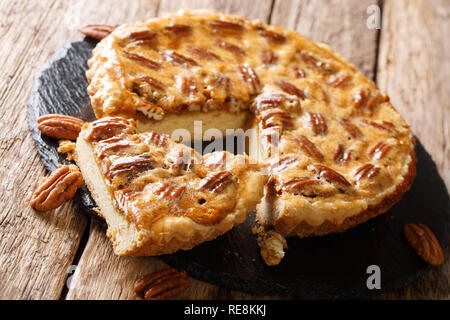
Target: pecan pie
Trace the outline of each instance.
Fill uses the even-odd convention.
[[[122,116],[136,120],[138,131],[153,131],[170,134],[174,129],[185,128],[193,132],[194,120],[203,120],[203,129],[214,127],[225,133],[226,129],[241,128],[253,128],[248,153],[269,165],[270,177],[257,211],[257,218],[264,230],[273,230],[284,236],[307,236],[341,232],[389,209],[411,186],[415,173],[414,137],[405,121],[389,102],[389,97],[379,91],[376,85],[326,45],[313,42],[295,32],[234,16],[202,12],[182,12],[140,23],[119,26],[96,46],[93,56],[89,61],[89,93],[96,116]],[[206,181],[202,187],[210,192],[222,188]],[[227,184],[228,175],[215,173],[214,178]]]
[[[107,234],[113,243],[116,254],[137,256],[165,254],[181,249],[189,249],[202,242],[213,239],[245,220],[247,214],[255,209],[262,196],[265,182],[267,177],[259,164],[244,155],[236,155],[226,152],[213,152],[203,157],[192,149],[180,143],[176,143],[163,134],[159,134],[153,131],[137,134],[134,121],[118,117],[105,117],[84,126],[77,140],[75,158],[80,167],[87,185],[102,214],[108,224]]]

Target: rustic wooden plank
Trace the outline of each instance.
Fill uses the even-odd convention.
[[[132,290],[134,281],[139,276],[166,267],[165,263],[159,259],[150,257],[136,258],[130,258],[118,257],[113,254],[109,240],[105,237],[105,231],[94,222],[90,231],[89,240],[77,267],[77,275],[73,277],[70,288],[67,294],[66,299],[133,299],[137,298]],[[208,1],[182,1],[162,0],[159,5],[157,15],[160,16],[183,9],[209,9],[210,11],[232,13],[251,18],[256,18],[267,22],[270,15],[271,0],[260,1],[257,7],[249,3],[235,0],[222,2],[212,0]],[[177,299],[228,299],[275,298],[267,296],[263,297],[250,295],[244,293],[227,290],[204,282],[191,279],[191,284],[188,290],[181,294]],[[140,20],[139,16],[129,15],[128,20]],[[105,13],[99,7],[98,15],[102,17]]]
[[[370,78],[373,78],[375,66],[378,30],[376,29],[369,30],[366,23],[368,18],[367,9],[369,6],[378,4],[378,0],[276,0],[274,6],[271,18],[271,24],[284,27],[295,30],[314,41],[323,42],[331,46],[335,51],[340,53],[346,59],[357,66],[360,71]]]
[[[443,0],[436,0],[432,1],[424,0],[407,1],[385,0],[383,7],[383,14],[377,77],[377,83],[379,87],[390,95],[392,104],[405,118],[418,138],[435,161],[439,171],[448,189],[450,188],[450,146],[448,142],[450,135],[450,93],[448,89],[448,84],[450,52],[450,44],[448,35],[450,31],[450,2]],[[450,299],[449,287],[450,269],[450,249],[446,248],[445,255],[447,259],[445,264],[432,270],[418,281],[397,292],[387,293],[379,296],[380,299]]]
[[[2,42],[0,49],[0,58],[2,69],[0,76],[0,120],[0,149],[2,153],[0,160],[0,172],[3,178],[0,199],[0,278],[2,285],[0,299],[58,299],[64,287],[68,268],[72,263],[86,226],[87,217],[69,201],[59,209],[44,213],[36,213],[29,205],[29,200],[38,182],[46,173],[38,157],[27,127],[26,116],[26,105],[34,74],[52,54],[73,39],[82,38],[76,28],[92,20],[101,23],[123,23],[125,18],[137,16],[137,11],[144,12],[141,18],[145,19],[158,2],[144,1],[128,3],[118,1],[113,7],[100,1],[89,1],[67,2],[47,0],[43,1],[0,2],[0,38]],[[99,6],[104,10],[101,20],[96,11]]]

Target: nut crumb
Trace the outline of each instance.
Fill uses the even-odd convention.
[[[66,155],[66,160],[71,161],[73,160],[73,156],[75,151],[75,143],[69,140],[59,140],[58,143],[59,143],[58,152],[67,154]]]

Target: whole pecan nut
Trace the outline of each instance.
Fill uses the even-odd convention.
[[[189,285],[189,279],[185,271],[178,270],[173,268],[168,268],[151,273],[137,279],[134,285],[134,291],[138,294],[144,294],[145,300],[163,300],[172,298],[184,291]]]
[[[93,24],[91,25],[86,25],[79,29],[80,32],[85,35],[89,37],[94,38],[98,40],[101,40],[110,34],[117,27],[113,26],[104,24]]]
[[[403,232],[406,239],[409,244],[422,259],[428,263],[434,266],[438,266],[444,262],[444,255],[441,247],[437,239],[431,230],[425,225],[421,223],[409,223],[404,226]]]
[[[75,194],[77,189],[81,187],[83,183],[83,178],[81,172],[74,166],[63,165],[51,173],[49,177],[43,179],[37,189],[32,196],[30,203],[32,207],[39,211],[46,211],[54,209],[60,206],[63,202],[72,198]]]
[[[38,128],[42,133],[46,135],[54,138],[72,140],[76,140],[81,129],[85,122],[83,120],[73,117],[65,115],[55,114],[49,114],[42,116],[37,119],[38,124]]]

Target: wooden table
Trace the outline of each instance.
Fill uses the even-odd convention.
[[[448,85],[450,53],[450,2],[446,0],[365,0],[265,0],[256,1],[170,0],[103,1],[98,0],[65,1],[49,0],[0,1],[0,66],[0,108],[1,116],[0,137],[2,190],[0,197],[0,299],[135,299],[132,289],[132,283],[138,275],[164,267],[164,263],[157,258],[127,258],[115,256],[103,231],[95,221],[91,221],[71,200],[56,210],[44,213],[34,212],[29,205],[29,199],[38,182],[46,173],[35,150],[26,122],[26,104],[35,73],[52,54],[66,44],[81,37],[77,30],[80,26],[91,23],[117,24],[138,21],[186,8],[206,8],[219,12],[233,13],[296,30],[314,40],[328,43],[378,84],[382,90],[389,93],[392,103],[407,120],[415,133],[435,161],[448,188],[450,187],[450,89]],[[432,270],[416,282],[396,292],[379,294],[378,299],[450,299],[450,252],[447,246],[445,264]],[[192,286],[181,295],[179,299],[280,299],[284,297],[256,296],[229,290],[192,279]],[[382,25],[380,30],[368,28],[376,25],[377,6],[381,7]]]

